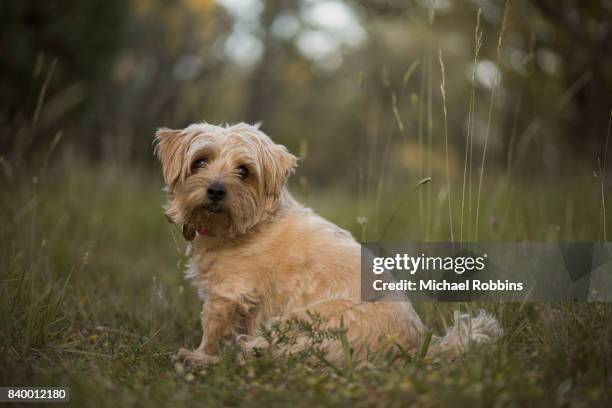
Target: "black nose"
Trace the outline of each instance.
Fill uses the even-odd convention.
[[[225,197],[227,192],[225,187],[222,183],[218,182],[214,182],[208,187],[207,192],[207,196],[211,201],[216,202],[220,201]]]

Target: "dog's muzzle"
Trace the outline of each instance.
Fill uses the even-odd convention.
[[[207,202],[204,206],[206,210],[212,213],[218,213],[223,211],[222,202],[225,198],[227,194],[227,191],[225,185],[219,182],[213,182],[208,188],[206,192]]]
[[[223,206],[219,205],[221,204],[213,203],[207,203],[203,206],[205,210],[211,213],[220,213],[224,211]]]

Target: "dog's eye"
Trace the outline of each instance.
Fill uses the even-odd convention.
[[[205,167],[208,163],[208,159],[204,158],[200,158],[202,159],[198,159],[193,162],[191,168],[194,169],[199,169]]]
[[[237,170],[238,176],[243,180],[247,178],[249,174],[249,171],[246,166],[242,165],[237,168]]]

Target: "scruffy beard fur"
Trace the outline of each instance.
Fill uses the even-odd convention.
[[[227,129],[205,124],[191,126],[181,131],[162,129],[158,131],[156,137],[158,141],[157,152],[163,166],[164,177],[169,195],[169,201],[164,213],[176,224],[184,226],[185,238],[191,240],[198,229],[205,231],[219,241],[231,241],[245,235],[271,217],[281,206],[285,181],[296,166],[297,159],[282,146],[274,144],[268,137],[254,127],[242,124]],[[220,183],[228,190],[219,212],[212,212],[205,207],[211,204],[206,198],[206,190],[214,182]],[[238,174],[239,166],[244,166],[249,173],[244,180]],[[207,161],[202,168],[194,168],[193,163],[198,160]]]
[[[203,334],[200,346],[195,351],[179,350],[178,358],[195,365],[215,364],[223,344],[238,344],[243,351],[242,357],[253,356],[253,350],[268,347],[267,341],[259,329],[290,318],[309,319],[309,313],[319,314],[327,327],[345,327],[355,362],[365,361],[370,351],[388,352],[398,347],[414,353],[420,346],[426,329],[407,298],[402,302],[362,302],[360,290],[361,247],[348,232],[325,220],[295,201],[287,190],[287,180],[297,166],[297,159],[283,146],[276,144],[256,126],[241,123],[233,126],[217,126],[204,123],[192,125],[182,130],[160,129],[156,135],[156,152],[161,162],[168,198],[165,213],[170,220],[181,227],[184,238],[190,242],[190,262],[187,274],[195,283],[203,300],[202,320]],[[454,324],[443,337],[435,337],[429,349],[429,355],[457,355],[470,344],[493,341],[501,335],[499,323],[491,316],[481,313],[475,317],[456,315]],[[341,365],[347,359],[340,341],[329,340],[324,343],[329,361]],[[308,342],[303,339],[274,352],[280,355],[301,351]],[[224,198],[214,200],[214,187],[223,188]]]

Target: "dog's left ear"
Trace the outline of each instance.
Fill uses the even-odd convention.
[[[296,169],[298,161],[297,157],[290,153],[285,146],[277,144],[272,142],[268,149],[264,159],[264,168],[265,174],[264,179],[264,183],[266,194],[275,195],[279,194],[289,177]]]
[[[161,128],[156,132],[155,139],[157,143],[155,151],[162,165],[163,176],[166,184],[169,187],[177,181],[181,173],[183,165],[183,158],[185,151],[184,135],[182,135],[180,130],[173,130],[165,128]]]

